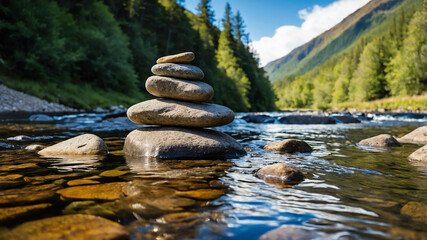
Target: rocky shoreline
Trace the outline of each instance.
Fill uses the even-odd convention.
[[[0,113],[25,112],[53,113],[64,112],[78,112],[79,110],[65,106],[65,105],[50,102],[41,99],[9,88],[4,85],[0,84]]]

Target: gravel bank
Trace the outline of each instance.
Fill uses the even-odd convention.
[[[79,110],[65,106],[61,104],[53,103],[46,101],[30,95],[14,90],[0,84],[0,112],[43,112],[47,113],[52,112],[76,112]]]

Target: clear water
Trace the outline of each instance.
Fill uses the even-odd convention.
[[[0,175],[22,174],[26,179],[15,185],[0,185],[0,197],[20,191],[37,191],[47,188],[53,191],[68,187],[68,181],[96,176],[99,183],[116,182],[133,183],[133,191],[149,192],[130,200],[129,195],[113,201],[103,200],[83,199],[90,207],[73,208],[73,200],[63,200],[56,194],[50,198],[28,203],[0,203],[0,208],[44,202],[52,203],[51,208],[1,223],[0,233],[27,221],[65,214],[84,213],[99,215],[121,223],[131,232],[132,239],[257,239],[265,233],[284,225],[324,234],[329,239],[427,239],[427,223],[425,219],[416,218],[401,213],[401,209],[409,202],[417,202],[424,206],[421,211],[427,209],[427,167],[412,165],[406,157],[421,146],[409,144],[393,149],[372,149],[359,147],[355,144],[362,139],[384,133],[403,135],[427,123],[427,119],[396,118],[389,115],[374,116],[373,120],[355,124],[313,125],[255,124],[237,118],[232,124],[214,129],[230,134],[248,150],[248,155],[239,159],[221,160],[169,160],[137,159],[124,156],[121,151],[126,135],[137,126],[122,118],[102,120],[103,114],[57,115],[54,122],[30,122],[23,119],[4,119],[0,126]],[[32,144],[49,145],[83,133],[93,133],[103,138],[107,143],[110,153],[105,159],[40,158],[36,153],[24,150],[25,146]],[[268,184],[253,174],[264,165],[281,162],[297,167],[307,178],[299,184],[291,187]],[[311,154],[285,154],[261,149],[265,144],[287,138],[303,139],[315,149]],[[112,177],[100,176],[102,172],[113,169],[123,171],[124,175]],[[26,134],[29,138],[21,141],[10,141],[5,138]],[[30,168],[16,169],[10,167],[29,163],[36,163]],[[189,196],[184,192],[200,193]],[[269,113],[277,116],[283,113]]]

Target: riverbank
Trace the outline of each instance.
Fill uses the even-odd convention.
[[[79,109],[72,108],[61,104],[49,102],[33,96],[9,88],[4,85],[0,84],[0,112],[6,113],[9,112],[47,112],[45,113],[54,112],[77,112]]]

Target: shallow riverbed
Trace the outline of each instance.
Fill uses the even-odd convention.
[[[315,234],[328,239],[427,239],[426,214],[420,216],[419,211],[425,211],[427,203],[427,167],[411,165],[406,156],[422,146],[409,144],[391,149],[372,149],[360,147],[355,144],[362,139],[384,133],[401,136],[427,123],[427,119],[396,118],[388,115],[372,116],[373,120],[352,124],[308,125],[295,125],[275,123],[248,123],[238,117],[232,124],[214,129],[230,134],[247,149],[248,155],[239,159],[221,160],[164,160],[129,158],[121,152],[126,135],[138,126],[129,122],[123,117],[102,120],[103,114],[82,114],[76,115],[55,116],[50,122],[30,122],[26,118],[14,119],[3,119],[0,125],[0,209],[9,209],[21,206],[37,206],[37,208],[14,215],[9,213],[0,213],[0,233],[12,229],[23,222],[66,214],[81,213],[97,215],[116,221],[125,226],[133,239],[157,238],[162,239],[257,239],[267,232],[282,226],[303,230],[294,234]],[[103,138],[111,152],[106,158],[41,158],[34,152],[22,148],[31,144],[41,144],[47,146],[83,133],[93,133]],[[255,171],[266,165],[278,162],[286,163],[300,169],[307,176],[304,181],[292,187],[269,184],[255,176]],[[261,149],[265,144],[287,138],[296,138],[304,140],[315,150],[309,154],[285,154]],[[21,140],[5,140],[18,135],[30,136]],[[267,113],[276,116],[284,113]]]

